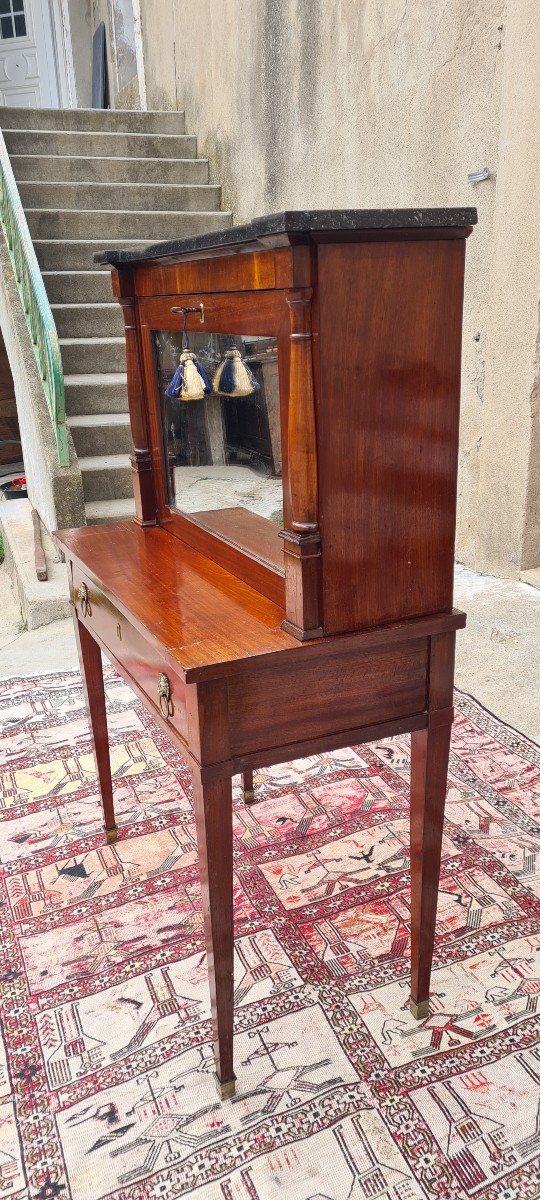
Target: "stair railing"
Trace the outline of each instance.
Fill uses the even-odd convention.
[[[69,455],[65,414],[64,377],[58,335],[37,259],[3,135],[0,129],[0,219],[7,243],[14,274],[53,425],[59,464],[63,466],[69,465]]]

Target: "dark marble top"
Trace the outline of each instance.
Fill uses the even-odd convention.
[[[169,258],[199,251],[243,243],[254,243],[267,240],[280,235],[292,235],[295,240],[309,240],[310,234],[369,230],[466,227],[477,223],[476,208],[449,208],[417,209],[345,209],[287,211],[258,218],[249,223],[180,239],[157,243],[136,249],[105,250],[93,256],[95,262],[116,265],[162,258]]]

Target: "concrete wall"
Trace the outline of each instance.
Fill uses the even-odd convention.
[[[52,530],[86,523],[81,477],[71,437],[68,430],[70,461],[67,467],[59,467],[53,427],[12,268],[4,233],[0,228],[0,327],[6,345],[13,382],[21,437],[24,448],[24,466],[29,500],[40,516],[46,528]]]
[[[537,5],[525,0],[508,0],[499,141],[499,166],[489,273],[486,279],[489,301],[487,331],[486,382],[478,494],[477,559],[481,570],[511,575],[540,566],[540,353],[539,330],[540,272],[540,16]]]
[[[92,40],[93,30],[91,4],[91,0],[67,0],[65,6],[67,10],[69,22],[69,29],[71,40],[74,77],[73,81],[75,94],[76,106],[82,108],[91,107],[92,87]]]
[[[147,107],[186,109],[187,128],[198,135],[199,152],[210,157],[213,177],[224,184],[224,205],[233,208],[237,223],[281,208],[478,205],[479,223],[468,243],[463,353],[462,419],[457,550],[460,560],[488,572],[513,575],[540,561],[538,460],[540,456],[538,335],[540,195],[538,185],[540,100],[538,77],[540,22],[532,0],[321,0],[146,0],[139,4]],[[488,166],[492,175],[487,182],[470,186],[466,172]],[[94,8],[107,9],[121,0],[93,0]]]
[[[135,41],[135,25],[133,0],[91,0],[92,30],[95,30],[102,20],[105,24],[106,34],[107,76],[110,108],[138,109],[141,107],[140,96],[141,90],[138,74]],[[164,0],[163,11],[168,14],[168,0]],[[165,107],[177,107],[173,104]]]

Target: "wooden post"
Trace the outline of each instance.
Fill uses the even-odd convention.
[[[453,710],[452,706],[454,665],[455,633],[433,635],[430,640],[428,727],[411,735],[411,990],[410,1009],[418,1020],[429,1015],[429,991],[434,942],[448,764]]]
[[[290,526],[283,531],[286,591],[286,618],[281,627],[301,641],[322,636],[320,571],[321,567],[320,535],[318,526],[317,459],[311,328],[311,290],[305,292],[289,294],[286,298],[290,316],[290,351],[288,449],[288,475]]]
[[[229,1099],[235,1093],[235,1077],[233,1067],[234,955],[232,797],[232,763],[228,763],[229,743],[227,681],[219,679],[188,686],[186,690],[189,742],[194,757],[191,762],[194,812],[196,826],[206,948],[208,965],[214,1047],[218,1093],[222,1099]],[[215,764],[219,764],[218,773],[210,769]]]
[[[75,634],[86,699],[99,788],[103,807],[105,832],[108,844],[116,841],[117,833],[114,810],[104,686],[101,653],[99,645],[79,619],[74,607],[73,612]]]
[[[136,512],[135,521],[141,526],[156,525],[157,519],[156,492],[145,410],[144,388],[136,318],[133,277],[130,270],[112,270],[113,292],[117,297],[122,308],[125,330],[127,382],[128,388],[131,430],[134,448],[130,457],[131,461]]]

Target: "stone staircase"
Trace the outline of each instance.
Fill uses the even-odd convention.
[[[128,412],[122,313],[112,296],[109,271],[93,264],[93,254],[104,247],[140,245],[221,228],[231,223],[231,214],[220,211],[221,187],[208,182],[208,160],[197,158],[196,138],[185,133],[184,113],[81,110],[33,110],[3,107],[0,121],[59,335],[65,376],[67,415],[81,470],[88,523],[130,516],[134,512],[129,455],[131,444]]]

